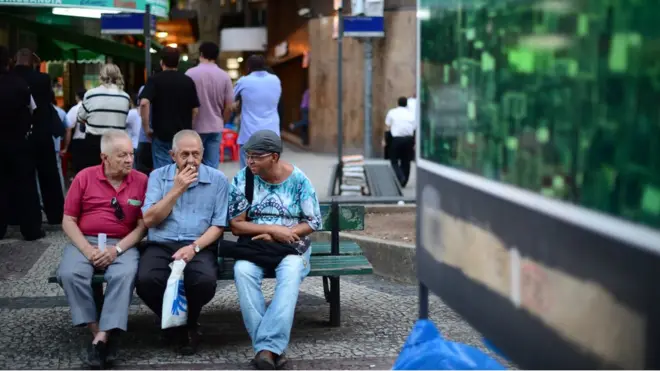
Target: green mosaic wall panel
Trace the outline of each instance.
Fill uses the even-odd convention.
[[[421,36],[421,156],[426,159],[538,192],[546,196],[571,202],[660,229],[660,1],[624,0],[420,0]]]
[[[340,218],[339,223],[341,231],[364,230],[365,214],[365,207],[361,205],[340,205],[339,208]],[[330,217],[331,213],[331,209],[330,204],[321,204],[320,207],[323,221],[321,230],[326,231],[330,231],[332,226]]]

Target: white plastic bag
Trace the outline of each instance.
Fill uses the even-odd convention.
[[[188,312],[187,307],[187,300],[185,294],[185,290],[183,278],[183,273],[186,263],[182,260],[177,260],[169,265],[172,271],[168,279],[166,289],[164,294],[163,301],[161,324],[161,328],[164,329],[186,325]]]

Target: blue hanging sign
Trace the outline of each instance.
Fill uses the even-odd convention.
[[[107,34],[127,35],[142,34],[144,31],[144,14],[136,13],[122,13],[118,14],[102,14],[101,19],[101,34]],[[152,36],[155,32],[156,24],[156,17],[152,15],[151,20],[151,30]]]
[[[346,16],[344,19],[344,36],[349,37],[384,37],[384,17],[354,16]]]

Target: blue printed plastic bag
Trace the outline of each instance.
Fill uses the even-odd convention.
[[[430,320],[418,320],[407,339],[392,370],[504,370],[505,368],[492,358],[477,348],[464,344],[445,340]]]
[[[186,325],[187,321],[187,300],[185,294],[185,288],[183,278],[183,273],[186,263],[182,260],[177,260],[170,264],[171,269],[171,273],[168,279],[166,289],[164,294],[161,321],[161,328],[164,329]]]

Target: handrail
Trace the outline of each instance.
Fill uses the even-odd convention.
[[[409,197],[411,196],[403,197],[379,196],[332,196],[325,199],[319,199],[319,203],[331,203],[335,202],[342,205],[345,204],[398,204],[401,200],[406,204],[416,204],[416,197]]]

